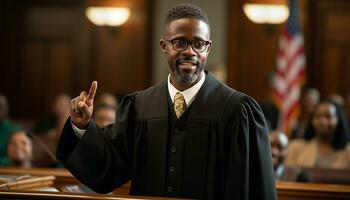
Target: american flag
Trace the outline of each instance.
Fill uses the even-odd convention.
[[[281,32],[279,40],[279,46],[277,54],[277,64],[274,78],[273,87],[274,100],[278,108],[280,113],[278,125],[278,128],[289,134],[300,113],[299,99],[300,99],[301,88],[305,80],[305,65],[304,42],[302,33],[299,26],[298,7],[296,0],[289,0],[290,15],[286,23]]]

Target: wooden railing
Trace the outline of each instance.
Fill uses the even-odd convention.
[[[276,186],[279,200],[350,200],[350,185],[325,184],[305,183],[283,182],[277,182]]]
[[[311,183],[301,183],[281,182],[277,182],[276,186],[279,200],[315,200],[313,199],[321,200],[350,200],[350,185],[325,184]],[[49,192],[19,191],[0,191],[0,199],[106,199],[110,200],[131,199],[167,199],[165,198],[135,197],[129,196],[130,183],[127,184],[119,188],[113,192],[115,195],[90,194],[78,193],[69,193],[61,192],[57,193]],[[38,168],[32,169],[4,168],[0,168],[0,174],[28,174],[40,176],[41,175],[52,175],[57,176],[53,186],[59,189],[67,185],[81,184],[77,179],[76,179],[67,171],[63,169],[42,169]]]
[[[56,200],[141,200],[139,199],[146,200],[180,200],[175,198],[153,197],[132,196],[116,195],[93,194],[75,193],[69,193],[63,192],[57,193],[49,192],[27,191],[0,191],[0,199],[5,200],[17,200],[21,199],[26,200],[26,199],[31,200],[55,199]]]
[[[303,170],[308,174],[311,180],[311,182],[318,183],[332,183],[341,184],[350,185],[350,170],[348,169],[329,169],[311,168],[304,168]]]

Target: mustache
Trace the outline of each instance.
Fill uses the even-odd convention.
[[[193,63],[198,66],[199,66],[199,61],[193,57],[182,57],[184,58],[180,58],[176,60],[176,65],[178,65],[183,62],[189,62]]]

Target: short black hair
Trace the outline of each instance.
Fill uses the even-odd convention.
[[[180,4],[176,6],[170,9],[170,10],[166,16],[165,25],[169,24],[170,23],[175,20],[179,19],[188,18],[192,18],[200,20],[206,23],[208,26],[209,28],[209,21],[206,15],[198,6],[191,4]]]
[[[344,149],[350,140],[350,135],[348,123],[345,114],[341,108],[334,101],[330,100],[327,99],[320,102],[317,106],[318,107],[322,104],[328,104],[333,105],[336,109],[336,113],[338,120],[338,121],[331,145],[335,150]],[[316,133],[311,121],[315,113],[315,111],[309,119],[305,132],[304,137],[305,138],[303,139],[310,140],[315,137]]]

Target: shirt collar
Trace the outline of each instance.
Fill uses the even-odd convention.
[[[194,101],[195,97],[203,84],[205,80],[206,75],[203,70],[201,73],[201,80],[199,81],[194,85],[186,90],[182,91],[180,91],[173,86],[170,81],[170,73],[168,76],[168,90],[172,101],[174,104],[174,97],[177,92],[178,92],[182,93],[185,99],[187,107],[189,107],[193,101]]]

